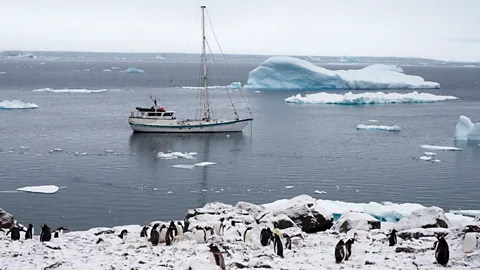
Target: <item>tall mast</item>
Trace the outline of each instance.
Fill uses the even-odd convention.
[[[205,10],[206,6],[201,6],[202,12],[202,54],[203,72],[204,96],[204,113],[203,118],[205,118],[205,120],[210,120],[209,100],[208,93],[207,69],[206,58],[206,46],[205,25]]]

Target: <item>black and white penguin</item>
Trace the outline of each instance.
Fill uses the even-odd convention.
[[[150,234],[150,239],[149,239],[153,246],[154,246],[158,245],[159,241],[159,231],[158,233],[157,229],[159,225],[157,222],[152,228]],[[146,232],[145,233],[146,235]]]
[[[218,236],[223,236],[224,234],[225,226],[226,226],[225,222],[225,218],[223,217],[221,218],[220,218],[219,222],[215,223],[214,226],[214,230],[215,234],[220,235]]]
[[[163,223],[159,231],[159,243],[164,243],[166,239],[167,228],[168,227],[164,224]]]
[[[43,242],[47,242],[51,240],[51,230],[45,223],[41,228],[40,241]]]
[[[336,244],[335,249],[335,253],[334,251],[336,263],[343,263],[346,254],[345,245],[343,240],[341,240]]]
[[[292,246],[291,237],[287,234],[285,233],[284,232],[283,237],[285,240],[285,248],[291,250],[291,244]]]
[[[17,227],[12,227],[7,233],[6,235],[11,234],[11,240],[16,241],[20,240],[20,231],[22,231],[24,230]]]
[[[449,247],[444,237],[440,236],[439,238],[438,236],[438,241],[436,245],[435,256],[436,260],[440,265],[445,266],[446,266],[449,260]]]
[[[205,229],[198,225],[194,228],[194,233],[196,241],[199,244],[206,243],[207,238]]]
[[[34,232],[34,228],[32,224],[29,224],[29,225],[25,234],[25,237],[26,241],[28,239],[32,239],[33,237]]]
[[[63,232],[67,230],[67,229],[63,227],[61,227],[57,228],[53,233],[54,233],[54,238],[59,238],[60,236],[61,234],[62,236]]]
[[[355,239],[356,238],[351,238],[347,240],[345,244],[345,249],[346,253],[345,256],[345,260],[347,261],[351,255],[351,247],[353,243],[354,245]]]
[[[128,236],[128,230],[124,229],[125,230],[122,230],[120,234],[118,236],[121,240],[122,238],[122,240],[124,244],[127,240]]]
[[[389,241],[389,246],[393,246],[397,244],[397,239],[396,232],[398,232],[394,229],[393,229],[390,234],[388,239]]]
[[[282,258],[284,258],[283,253],[283,244],[280,237],[281,234],[279,229],[277,227],[274,231],[274,252],[279,256]]]
[[[177,231],[175,224],[174,225],[173,221],[172,221],[166,232],[165,241],[166,245],[169,246],[173,243],[175,235],[175,234]]]
[[[174,221],[171,221],[169,227],[169,229],[173,231],[175,233],[172,235],[177,236],[179,232],[178,231],[176,224],[175,225]]]
[[[251,240],[252,230],[253,228],[249,226],[250,227],[247,227],[243,234],[243,241],[245,242],[249,242]]]
[[[149,226],[144,226],[142,229],[141,234],[140,232],[140,236],[141,238],[145,237],[148,237],[148,232]]]
[[[212,252],[214,262],[213,262],[223,270],[225,270],[226,269],[225,264],[225,262],[222,254],[218,247],[219,246],[213,245],[215,244],[211,244],[207,247],[209,247],[211,254]]]
[[[204,228],[206,233],[206,238],[209,239],[213,234],[214,236],[215,232],[214,228],[213,228],[209,226],[205,226]]]
[[[184,232],[184,228],[181,222],[179,220],[176,225],[178,235],[182,235]]]
[[[273,234],[270,228],[263,228],[261,231],[260,237],[260,241],[262,245],[263,246],[267,246],[269,245],[271,240],[272,240]]]

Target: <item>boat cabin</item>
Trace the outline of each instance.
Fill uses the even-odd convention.
[[[156,109],[152,107],[153,108],[145,108],[137,107],[137,112],[132,112],[131,117],[137,118],[158,119],[162,119],[166,120],[177,119],[174,115],[175,111],[167,111],[163,108],[158,108]]]

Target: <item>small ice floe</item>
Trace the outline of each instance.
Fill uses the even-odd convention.
[[[376,123],[380,121],[376,120],[372,119],[373,120],[367,120],[370,122]]]
[[[462,148],[458,148],[454,147],[445,146],[427,145],[421,145],[419,146],[423,149],[431,150],[446,151],[462,151]]]
[[[18,188],[17,191],[20,191],[33,193],[37,193],[52,194],[56,193],[59,189],[59,187],[54,185],[46,185],[44,186],[29,186],[21,188]]]
[[[424,156],[436,156],[436,153],[432,152],[424,152]]]
[[[360,124],[357,126],[357,130],[374,130],[389,131],[393,131],[398,132],[396,131],[401,131],[401,129],[400,127],[396,125],[392,126],[374,125],[368,125]]]
[[[113,70],[108,69],[104,69],[103,72],[111,72]]]
[[[153,188],[153,191],[157,191],[159,189],[157,188]]]
[[[120,68],[118,67],[113,67],[110,69],[114,70],[118,70]]]
[[[171,166],[175,168],[190,169],[194,169],[195,167],[195,165],[191,165],[185,164],[187,165],[183,164],[179,164],[181,165],[173,165]]]
[[[210,166],[208,165],[213,165],[218,164],[214,162],[210,162],[206,161],[207,162],[202,162],[194,164],[194,166],[201,167]]]
[[[167,194],[173,194],[173,191],[167,191]]]
[[[285,186],[286,189],[290,189],[294,187],[295,186]]]
[[[421,156],[419,159],[421,160],[428,161],[432,160],[432,157],[430,156]]]
[[[205,189],[200,190],[203,192],[207,192],[209,190]]]
[[[104,151],[106,152],[104,153],[114,153],[114,151],[110,149],[108,149]]]
[[[170,152],[166,153],[162,152],[159,152],[156,157],[166,160],[181,158],[190,159],[195,159],[195,155],[197,155],[197,153],[195,152],[184,152],[186,153],[178,152]]]
[[[261,91],[257,91],[259,90],[253,92],[257,93],[261,93]]]
[[[60,148],[57,148],[49,150],[49,153],[58,152],[62,152],[62,149]]]
[[[328,192],[324,191],[315,190],[314,193],[317,194],[325,194]]]
[[[77,156],[83,156],[88,155],[88,152],[75,152],[74,155]]]
[[[135,68],[136,67],[131,67],[127,68],[124,72],[127,73],[144,73],[144,70]]]
[[[5,101],[0,101],[0,110],[6,109],[4,110],[21,109],[36,109],[40,107],[38,105],[34,103],[30,103],[24,102],[20,100],[14,100],[8,101],[10,100],[3,100]]]
[[[22,150],[26,150],[30,148],[29,146],[21,146],[20,147]]]

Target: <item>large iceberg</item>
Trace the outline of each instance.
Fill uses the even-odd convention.
[[[269,58],[258,67],[253,70],[249,73],[247,84],[243,87],[255,89],[282,89],[305,90],[334,89],[397,89],[425,89],[440,88],[440,83],[425,81],[422,77],[404,74],[400,67],[380,64],[374,64],[358,70],[329,70],[315,65],[309,62],[292,57],[280,56]]]
[[[287,98],[284,100],[288,103],[313,104],[325,104],[348,105],[382,104],[407,103],[431,103],[439,101],[455,100],[459,99],[454,96],[448,96],[436,95],[428,93],[419,93],[415,91],[410,93],[395,93],[373,92],[368,92],[356,94],[349,92],[345,94],[336,94],[323,92],[319,93],[302,95],[298,94]]]
[[[27,103],[20,100],[13,100],[11,101],[7,100],[3,100],[5,101],[0,102],[0,110],[5,109],[34,109],[38,108],[38,105],[34,103]]]
[[[469,140],[480,141],[480,123],[475,123],[475,124],[467,117],[463,115],[461,115],[458,120],[456,125],[455,132],[455,136],[454,136],[456,140]]]

